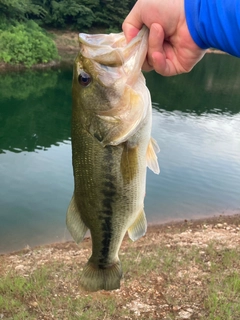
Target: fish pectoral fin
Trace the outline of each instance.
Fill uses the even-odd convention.
[[[144,209],[142,209],[134,223],[132,224],[128,230],[128,233],[129,237],[132,241],[136,241],[137,240],[141,237],[144,236],[147,230],[147,222],[145,214]]]
[[[147,157],[147,165],[155,174],[159,174],[160,172],[160,170],[158,162],[156,152],[157,154],[160,150],[158,145],[156,141],[152,138],[151,138],[149,143],[148,145],[146,159]]]
[[[69,205],[67,213],[66,221],[67,227],[74,240],[76,243],[80,243],[83,239],[88,229],[88,228],[84,223],[82,220],[80,213],[76,205],[74,194]]]

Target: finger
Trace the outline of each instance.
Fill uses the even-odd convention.
[[[165,55],[163,47],[164,39],[164,31],[161,25],[157,23],[153,23],[150,28],[148,43],[148,52],[147,57],[143,65],[143,70],[146,71],[150,71],[154,69],[155,67],[153,66],[157,66],[160,69],[164,68],[165,64],[165,58],[164,60]],[[154,59],[153,61],[153,57],[155,57]]]
[[[164,35],[165,37],[164,31],[161,25],[157,23],[153,23],[150,28],[148,43],[148,53],[147,57],[148,63],[150,66],[153,66],[153,60],[152,56],[154,52],[164,53],[163,51]]]
[[[177,74],[176,71],[176,70],[171,60],[167,59],[165,54],[159,53],[160,52],[156,52],[152,54],[153,63],[153,67],[155,71],[163,76],[172,76]]]
[[[126,38],[128,42],[137,35],[139,31],[142,27],[143,26],[143,22],[141,17],[139,5],[139,2],[136,2],[136,3],[124,21],[122,25],[122,28]]]
[[[152,65],[149,65],[146,60],[145,62],[142,69],[145,71],[150,71],[154,69],[156,72],[164,76],[172,76],[178,74],[177,70],[174,63],[169,57],[171,54],[169,56],[169,51],[173,50],[172,49],[171,45],[165,42],[164,41],[163,48],[163,52],[153,52],[151,59],[152,61]]]
[[[170,76],[177,75],[178,73],[176,66],[175,55],[174,51],[170,43],[164,42],[163,47],[163,53],[159,52],[155,52],[152,54],[153,66],[154,70],[158,73],[164,76]]]
[[[123,31],[125,35],[127,42],[128,43],[137,35],[140,29],[137,28],[129,24],[126,24],[122,26]]]

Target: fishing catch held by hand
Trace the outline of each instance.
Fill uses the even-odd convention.
[[[135,241],[146,233],[147,225],[144,209],[144,201],[146,185],[146,166],[158,174],[159,170],[156,153],[159,149],[155,141],[151,138],[152,110],[150,94],[145,84],[145,80],[141,72],[141,67],[147,52],[148,30],[145,26],[128,45],[123,34],[95,35],[80,34],[80,51],[75,61],[72,90],[73,99],[72,122],[72,155],[74,178],[74,193],[67,212],[67,226],[74,240],[78,243],[82,241],[89,228],[92,240],[92,254],[82,273],[81,280],[82,287],[89,291],[120,289],[120,280],[122,276],[121,264],[118,255],[123,238],[127,231],[130,238]]]

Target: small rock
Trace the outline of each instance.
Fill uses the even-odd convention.
[[[38,306],[38,303],[35,301],[34,301],[30,303],[31,306],[36,307]]]
[[[24,270],[24,265],[20,265],[22,264],[18,265],[15,267],[15,270]]]
[[[187,311],[182,310],[182,311],[179,312],[179,317],[177,318],[182,319],[190,319],[190,318],[192,314],[193,313],[191,313]]]
[[[181,307],[177,306],[173,306],[173,311],[177,311],[181,309]]]
[[[209,260],[206,264],[210,267],[211,267],[211,262]]]

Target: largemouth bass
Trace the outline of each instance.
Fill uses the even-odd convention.
[[[72,90],[73,99],[72,120],[72,155],[75,186],[73,196],[67,212],[67,226],[72,236],[77,243],[82,241],[89,228],[92,240],[92,254],[82,273],[81,280],[81,286],[88,291],[119,289],[122,272],[118,254],[123,238],[127,231],[130,238],[135,241],[146,233],[147,225],[144,209],[144,203],[146,180],[146,166],[156,173],[160,173],[156,154],[159,150],[157,144],[151,137],[152,110],[150,94],[145,84],[145,80],[141,72],[141,67],[147,52],[148,29],[144,27],[128,45],[123,34],[95,35],[80,34],[80,51],[75,61]]]

